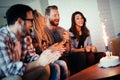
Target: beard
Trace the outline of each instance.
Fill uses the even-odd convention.
[[[49,20],[51,25],[56,26],[60,25],[59,24],[59,20],[57,19],[55,20]]]
[[[20,31],[19,29],[19,33],[21,36],[25,36],[26,34],[25,25]]]
[[[26,23],[24,23],[21,28],[20,30],[19,28],[19,33],[21,36],[25,36],[29,34],[30,32],[30,31],[27,27]]]

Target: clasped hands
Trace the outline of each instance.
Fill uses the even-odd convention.
[[[51,63],[53,63],[57,60],[58,60],[60,56],[61,58],[61,56],[65,50],[64,43],[65,42],[59,42],[61,43],[56,43],[54,44],[44,51],[42,53],[38,59],[39,60],[39,64],[43,66],[45,66]]]
[[[95,46],[86,46],[85,49],[86,52],[96,52],[97,50]]]

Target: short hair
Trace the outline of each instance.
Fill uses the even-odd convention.
[[[45,15],[49,15],[50,13],[51,8],[52,9],[56,9],[57,11],[58,7],[55,5],[50,5],[52,6],[48,6],[45,10]]]
[[[16,4],[12,6],[7,10],[6,14],[7,24],[9,25],[13,25],[18,18],[26,18],[26,13],[29,11],[33,11],[33,9],[27,5],[21,4]]]

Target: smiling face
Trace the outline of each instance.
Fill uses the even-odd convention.
[[[82,27],[84,24],[84,19],[80,14],[76,14],[75,17],[76,30],[79,32],[80,32]]]
[[[59,13],[57,9],[51,9],[49,17],[50,24],[53,26],[58,26],[59,24],[60,16],[59,18]]]
[[[27,34],[30,34],[30,30],[33,26],[33,16],[32,11],[28,11],[26,14],[27,15],[25,19],[22,19],[21,27],[18,29],[18,33],[22,35],[23,36]],[[21,29],[20,30],[20,28],[21,28]]]
[[[76,26],[82,27],[84,23],[84,21],[83,17],[79,14],[78,14],[76,15],[75,16],[75,22]]]

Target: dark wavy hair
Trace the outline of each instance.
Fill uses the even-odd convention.
[[[89,31],[87,27],[86,26],[86,19],[83,14],[84,13],[82,13],[78,11],[77,11],[73,13],[71,19],[71,26],[69,30],[71,32],[74,34],[74,37],[79,37],[79,35],[76,28],[75,17],[77,14],[80,14],[84,20],[84,23],[81,29],[82,30],[82,34],[88,36],[89,36]]]

